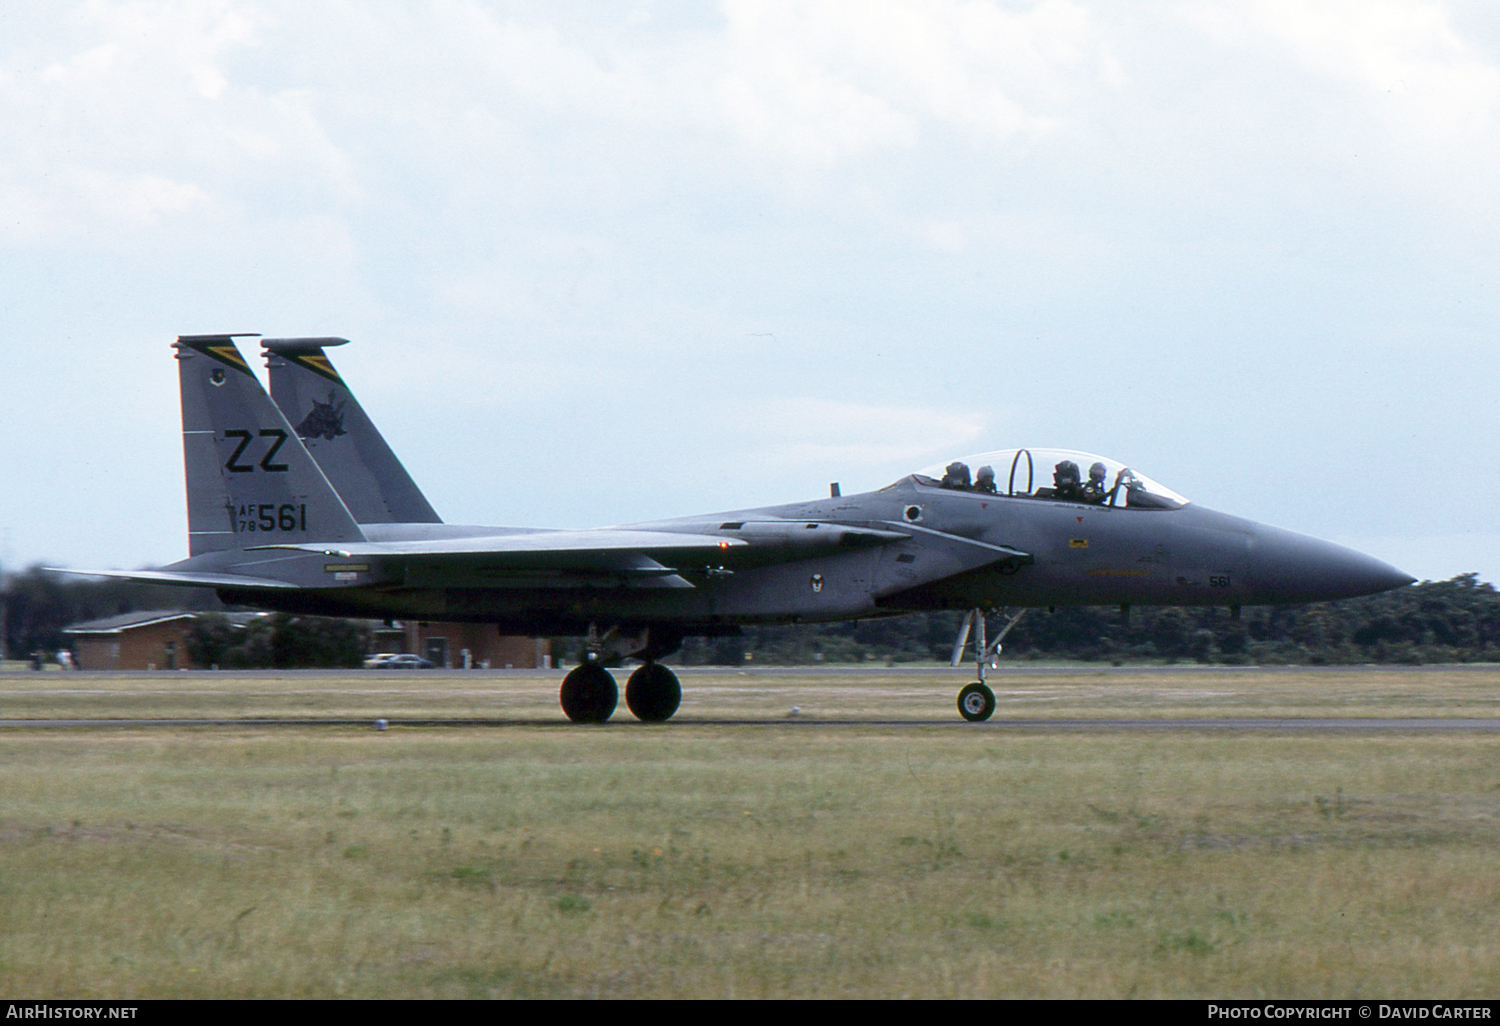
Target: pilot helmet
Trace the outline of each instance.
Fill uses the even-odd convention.
[[[1071,460],[1064,460],[1056,465],[1054,475],[1055,484],[1060,485],[1067,483],[1077,483],[1080,479],[1079,467]]]
[[[1107,467],[1101,462],[1096,462],[1090,467],[1089,476],[1091,482],[1103,482],[1107,473]]]

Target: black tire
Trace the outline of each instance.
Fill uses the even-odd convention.
[[[681,698],[681,688],[677,677],[670,669],[655,662],[647,662],[637,669],[628,680],[626,690],[626,703],[632,714],[644,722],[655,723],[664,722],[677,711]]]
[[[975,682],[967,685],[960,691],[957,701],[958,709],[963,718],[971,722],[981,722],[989,719],[995,710],[995,698],[993,692],[983,682]]]
[[[565,715],[574,723],[604,723],[610,718],[618,703],[618,690],[615,680],[608,671],[594,663],[584,663],[567,674],[560,688],[560,701]]]

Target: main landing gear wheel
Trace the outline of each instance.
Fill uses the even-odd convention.
[[[681,687],[676,675],[666,667],[654,662],[646,662],[628,678],[625,697],[628,708],[641,721],[653,723],[665,721],[673,715],[679,706],[681,697]]]
[[[578,723],[604,723],[610,718],[618,703],[618,688],[612,675],[597,663],[585,662],[566,675],[560,689],[560,701],[564,712],[571,721]]]
[[[957,700],[958,710],[963,718],[971,722],[981,722],[989,719],[995,708],[995,697],[990,688],[982,682],[975,682],[967,685],[960,692]]]

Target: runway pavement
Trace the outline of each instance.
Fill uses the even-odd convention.
[[[1307,665],[1131,664],[1117,666],[1100,662],[1035,662],[1018,660],[1002,664],[993,678],[1051,676],[1136,676],[1219,675],[1230,677],[1253,675],[1281,676],[1306,673],[1335,674],[1419,675],[1433,672],[1482,674],[1500,672],[1500,663]],[[242,670],[85,670],[65,673],[54,668],[40,674],[13,663],[0,670],[0,679],[84,682],[94,679],[157,677],[166,680],[222,679],[229,676],[246,679],[300,677],[309,678],[367,678],[373,681],[518,679],[544,677],[560,679],[569,665],[548,669],[430,669],[368,670],[350,669]],[[925,678],[936,674],[964,676],[972,661],[957,669],[938,663],[910,663],[887,666],[867,663],[840,663],[784,666],[747,663],[736,667],[664,663],[682,678],[749,677],[818,677]]]
[[[671,730],[675,727],[776,727],[796,729],[841,728],[939,728],[988,731],[1041,732],[1140,732],[1144,731],[1293,733],[1500,732],[1500,717],[1081,717],[995,718],[983,723],[969,723],[960,719],[822,718],[813,716],[766,718],[679,718],[667,724],[642,724],[625,715],[602,727],[573,725],[560,715],[554,718],[392,718],[383,719],[338,717],[318,718],[0,718],[0,729],[84,730],[214,728],[264,729],[275,728],[522,728]]]

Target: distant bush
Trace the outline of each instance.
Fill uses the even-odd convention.
[[[368,631],[358,622],[328,617],[296,617],[283,614],[257,618],[243,627],[236,627],[222,614],[205,614],[194,621],[186,644],[196,667],[247,668],[359,668],[368,647]]]
[[[1190,662],[1203,664],[1318,665],[1500,661],[1500,592],[1471,573],[1447,581],[1429,582],[1365,598],[1297,606],[1245,607],[1237,621],[1223,607],[1136,607],[1126,623],[1115,607],[1060,607],[1054,612],[1031,609],[1004,640],[1007,658]],[[963,614],[955,611],[832,624],[745,628],[743,635],[744,658],[758,664],[797,664],[948,659]],[[723,649],[722,641],[684,645],[684,662],[709,663],[709,652]]]

